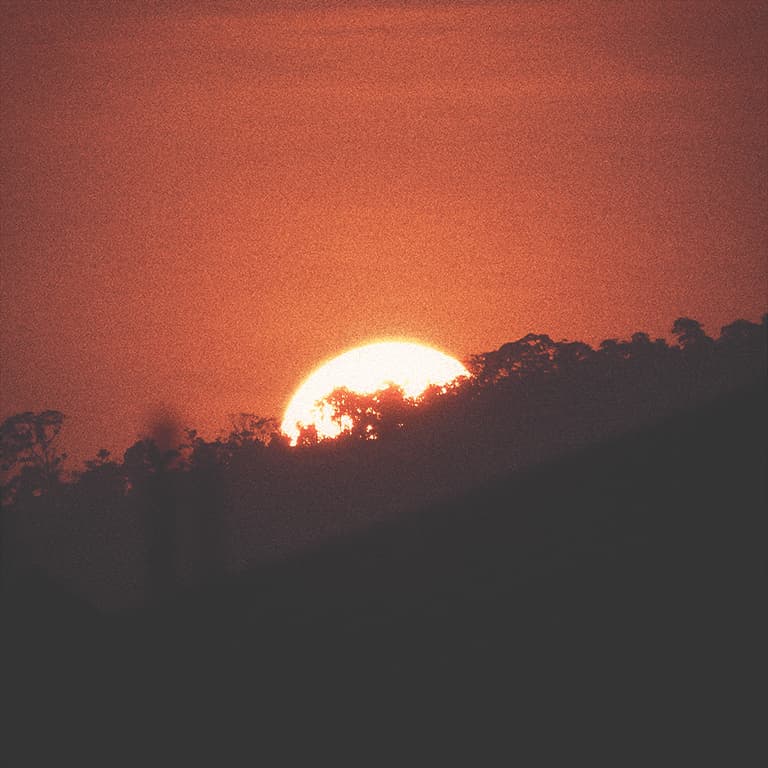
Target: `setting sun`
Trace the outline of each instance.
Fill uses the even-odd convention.
[[[334,417],[332,408],[325,400],[333,391],[342,387],[359,394],[369,394],[393,385],[400,387],[406,397],[416,398],[432,385],[441,386],[469,374],[465,367],[454,358],[425,345],[411,342],[378,342],[355,348],[334,358],[317,368],[296,390],[285,412],[281,429],[290,438],[292,446],[296,444],[302,427],[314,426],[320,438],[337,437],[343,430],[343,425]]]

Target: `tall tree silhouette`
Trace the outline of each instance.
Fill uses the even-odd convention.
[[[40,495],[49,493],[59,482],[66,454],[58,450],[58,439],[64,420],[63,414],[55,410],[48,410],[38,413],[26,412],[7,418],[0,427],[0,471],[5,479],[3,498],[7,504],[20,495]]]
[[[153,438],[145,438],[132,445],[124,454],[124,464],[131,495],[143,512],[147,546],[147,598],[150,603],[161,603],[173,593],[175,582],[176,504],[172,484],[171,470],[172,464],[180,455],[178,450],[162,450]]]

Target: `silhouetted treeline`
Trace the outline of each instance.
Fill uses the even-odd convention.
[[[341,389],[331,397],[338,420],[351,427],[338,439],[319,441],[313,429],[305,429],[296,448],[289,447],[275,419],[241,413],[228,436],[206,440],[190,428],[178,446],[156,436],[137,441],[118,460],[103,450],[80,471],[67,478],[58,442],[64,417],[57,411],[18,414],[0,426],[0,459],[3,471],[3,566],[7,576],[38,567],[105,608],[168,600],[180,586],[209,581],[227,572],[272,560],[339,534],[392,518],[493,481],[507,473],[547,461],[730,394],[760,390],[766,381],[766,325],[739,320],[723,328],[718,339],[709,338],[697,321],[682,317],[673,324],[674,344],[636,332],[629,340],[606,339],[596,350],[586,344],[531,334],[466,361],[473,377],[446,388],[433,388],[415,402],[393,388],[364,397]]]
[[[657,424],[503,476],[485,485],[283,559],[183,590],[139,615],[105,618],[40,573],[27,578],[2,604],[3,690],[7,707],[5,753],[25,718],[41,737],[22,740],[22,754],[33,761],[39,747],[72,744],[79,755],[98,745],[100,754],[132,754],[151,761],[164,747],[178,763],[233,750],[275,764],[302,765],[345,754],[353,765],[438,764],[613,767],[759,765],[764,762],[763,687],[766,588],[764,558],[766,493],[765,392],[742,389],[703,405],[677,411]],[[164,470],[177,513],[206,483],[192,485],[194,471]],[[310,448],[287,453],[322,468],[321,479],[342,465],[342,459]],[[274,483],[301,477],[276,458]],[[238,451],[230,464],[211,462],[223,490]],[[271,481],[265,473],[245,495],[261,498]],[[247,471],[274,455],[256,446]],[[379,451],[387,440],[362,443]],[[307,524],[298,514],[285,523]],[[306,504],[310,488],[295,496]],[[236,498],[225,489],[222,504]]]

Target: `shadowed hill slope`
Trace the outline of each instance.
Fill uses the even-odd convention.
[[[516,474],[415,515],[337,541],[283,563],[265,567],[186,595],[144,616],[103,626],[95,643],[91,617],[71,620],[84,632],[81,652],[71,642],[67,668],[58,669],[55,688],[90,685],[91,700],[116,702],[144,718],[193,723],[204,729],[243,722],[265,740],[278,723],[302,730],[321,722],[343,741],[370,732],[372,756],[384,754],[409,731],[437,753],[451,753],[456,738],[472,737],[476,746],[498,744],[507,758],[545,765],[568,758],[615,765],[746,764],[755,756],[761,648],[764,642],[765,397],[760,392],[718,402],[556,463]],[[31,656],[26,642],[36,623],[16,623],[15,667],[26,671],[27,686],[52,686],[34,660],[46,654],[46,639],[38,637]],[[56,633],[46,638],[53,650]]]

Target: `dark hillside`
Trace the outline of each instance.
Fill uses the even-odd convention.
[[[453,754],[455,741],[469,741],[475,757],[491,744],[505,763],[639,765],[755,765],[763,674],[765,583],[765,399],[762,392],[724,399],[557,463],[522,472],[411,517],[330,544],[310,553],[185,595],[148,615],[107,624],[75,605],[52,613],[62,603],[39,586],[35,595],[7,604],[6,656],[28,692],[39,691],[55,712],[75,689],[85,696],[88,714],[122,729],[150,721],[166,736],[173,722],[182,723],[184,746],[216,726],[252,734],[255,755],[281,724],[295,733],[283,749],[301,748],[319,757],[321,748],[305,736],[312,725],[343,744],[365,735],[370,763],[399,744],[407,730],[436,756]],[[32,621],[30,603],[41,606]]]

